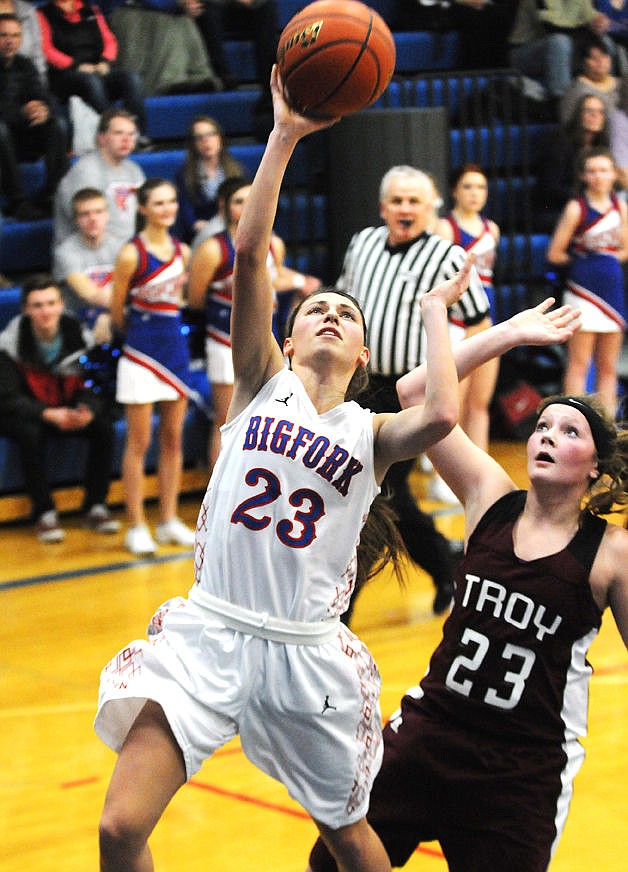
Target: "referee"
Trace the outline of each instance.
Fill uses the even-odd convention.
[[[419,305],[420,298],[438,283],[450,278],[460,269],[466,258],[464,250],[434,234],[428,229],[434,217],[435,188],[427,173],[409,166],[394,166],[383,176],[380,186],[380,214],[385,224],[364,229],[353,236],[345,256],[342,272],[335,286],[354,295],[362,307],[369,332],[370,366],[370,386],[360,402],[375,412],[398,411],[400,407],[395,388],[396,380],[424,361],[426,340]],[[419,509],[409,487],[408,478],[415,462],[408,461],[391,466],[384,485],[391,494],[392,505],[398,517],[398,528],[411,558],[432,577],[436,588],[432,611],[439,615],[448,607],[453,593],[453,577],[456,561],[448,540],[436,530],[432,518]],[[449,314],[451,322],[468,328],[483,321],[489,313],[489,302],[474,269],[469,288]]]

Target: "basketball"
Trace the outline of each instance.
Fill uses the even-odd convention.
[[[278,43],[277,60],[287,102],[299,113],[313,117],[326,118],[342,116],[356,112],[372,104],[382,93],[389,83],[394,71],[396,54],[394,41],[388,26],[377,12],[357,0],[318,0],[305,7],[293,17],[283,30]]]

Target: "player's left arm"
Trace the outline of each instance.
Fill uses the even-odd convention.
[[[397,461],[415,457],[436,442],[448,435],[457,422],[459,411],[458,375],[449,340],[448,308],[459,299],[467,286],[475,258],[471,254],[461,269],[452,279],[441,283],[421,298],[421,315],[427,338],[427,352],[425,374],[425,396],[423,405],[413,406],[395,414],[377,415],[374,422],[375,434],[375,470],[378,480],[382,479],[389,465]]]

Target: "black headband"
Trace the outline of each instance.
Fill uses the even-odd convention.
[[[599,460],[607,460],[611,452],[612,442],[612,438],[608,431],[606,423],[602,417],[593,408],[576,397],[570,396],[560,396],[562,397],[553,398],[543,406],[542,412],[550,405],[561,404],[569,406],[579,411],[586,419],[589,425]]]

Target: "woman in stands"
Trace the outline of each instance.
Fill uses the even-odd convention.
[[[610,148],[610,127],[605,103],[598,95],[589,94],[583,96],[578,102],[570,120],[549,130],[543,142],[539,157],[537,183],[535,197],[535,222],[540,232],[552,232],[566,202],[576,194],[579,184],[577,166],[582,149],[596,147]]]
[[[170,182],[157,178],[146,180],[137,192],[140,232],[121,249],[114,268],[111,313],[113,325],[125,333],[123,352],[118,368],[116,400],[125,406],[127,433],[123,462],[123,478],[129,525],[125,541],[128,550],[135,555],[153,554],[157,547],[146,524],[143,501],[144,458],[151,442],[154,404],[158,404],[160,422],[158,473],[160,522],[155,533],[156,541],[192,547],[195,534],[176,516],[182,464],[182,434],[188,396],[189,350],[186,336],[181,331],[181,308],[183,304],[189,249],[170,234],[177,215],[177,191]]]
[[[621,262],[628,257],[628,212],[625,201],[619,200],[614,191],[617,175],[611,153],[606,149],[592,149],[584,154],[581,164],[582,195],[567,203],[549,245],[547,256],[549,262],[567,270],[567,285],[563,300],[578,306],[582,312],[582,329],[568,342],[568,357],[563,389],[570,393],[584,393],[591,364],[595,363],[596,387],[610,415],[615,416],[617,408],[617,365],[626,326],[626,306]]]
[[[175,176],[179,200],[179,216],[178,223],[182,239],[189,243],[199,233],[207,222],[216,215],[218,208],[218,189],[227,177],[246,177],[246,171],[242,164],[233,157],[227,147],[222,129],[214,119],[205,115],[197,115],[192,121],[187,132],[186,153],[183,165]]]

